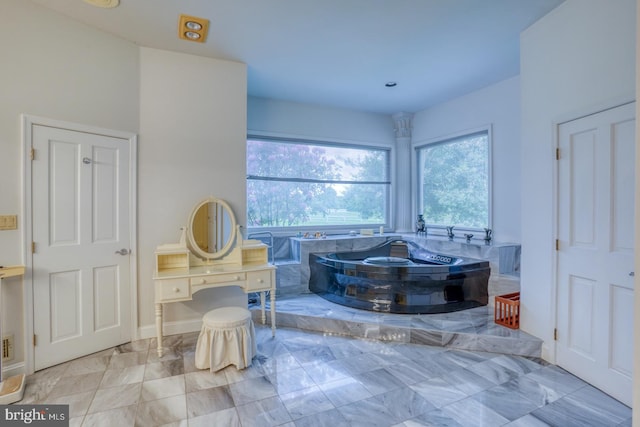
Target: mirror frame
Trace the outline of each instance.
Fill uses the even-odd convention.
[[[211,196],[197,203],[191,211],[187,228],[187,239],[192,252],[199,257],[205,260],[213,260],[222,258],[231,250],[234,245],[237,238],[237,226],[234,212],[226,201]],[[193,223],[198,210],[207,203],[218,203],[226,210],[229,216],[231,227],[230,237],[223,247],[216,252],[212,253],[203,251],[197,244],[193,232]]]

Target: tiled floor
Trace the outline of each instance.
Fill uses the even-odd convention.
[[[197,333],[165,337],[166,354],[160,361],[156,355],[154,339],[137,341],[44,370],[28,377],[23,403],[69,403],[72,426],[268,426],[300,427],[305,426],[544,426],[631,426],[631,409],[559,368],[534,358],[395,342],[385,342],[280,328],[272,339],[270,328],[256,325],[259,354],[250,368],[240,371],[231,366],[214,374],[194,368],[194,355]]]

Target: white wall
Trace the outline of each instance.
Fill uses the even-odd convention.
[[[249,97],[247,112],[247,124],[248,134],[253,132],[264,135],[298,137],[306,139],[325,140],[341,142],[372,144],[390,147],[395,146],[395,137],[392,118],[387,115],[363,112],[261,98]]]
[[[520,79],[515,77],[415,114],[413,121],[412,145],[414,145],[490,125],[492,126],[492,218],[495,241],[520,243]]]
[[[23,264],[23,231],[22,146],[20,120],[21,113],[136,133],[138,126],[138,47],[113,36],[92,29],[24,0],[2,0],[0,11],[0,136],[0,214],[19,214],[19,230],[11,231],[0,231],[0,265]],[[20,279],[7,279],[4,284],[2,313],[3,333],[15,335],[15,362],[23,361],[23,311],[22,284]]]
[[[636,274],[634,280],[634,336],[633,389],[633,398],[632,402],[633,408],[636,408],[633,414],[633,427],[640,427],[640,274]],[[636,149],[635,170],[635,225],[634,248],[640,248],[640,150]],[[636,55],[635,59],[636,69],[636,100],[640,95],[640,75],[637,71],[640,64],[640,31],[638,31],[640,24],[640,0],[636,0]],[[640,272],[640,251],[636,249],[634,256],[634,272]],[[638,120],[638,112],[636,109],[636,147],[640,146],[640,120]]]
[[[555,321],[555,254],[554,250],[555,232],[555,151],[554,127],[555,123],[618,104],[635,98],[635,0],[602,1],[598,0],[568,0],[558,8],[523,32],[521,39],[522,139],[522,216],[521,327],[527,332],[544,339],[543,358],[554,361],[553,332]]]
[[[21,113],[140,134],[138,141],[138,284],[138,324],[147,336],[154,335],[152,272],[154,265],[153,251],[158,244],[177,241],[180,235],[179,227],[185,224],[192,207],[198,200],[213,194],[229,201],[240,223],[245,222],[245,202],[246,67],[242,64],[143,48],[113,36],[91,28],[24,0],[2,0],[0,16],[0,152],[0,214],[23,214]],[[192,303],[174,304],[166,310],[167,320],[180,322],[167,325],[167,333],[199,325],[201,314],[212,306],[247,302],[239,289],[226,290],[206,290]],[[4,281],[2,315],[4,332],[15,334],[15,363],[23,360],[23,309],[21,280],[9,279]],[[17,231],[0,231],[0,265],[23,264],[23,223]]]
[[[139,221],[139,282],[138,286],[139,320],[144,337],[155,334],[152,274],[154,270],[154,250],[158,244],[177,242],[180,236],[179,228],[186,224],[193,206],[199,201],[210,195],[226,200],[234,211],[238,224],[245,224],[246,208],[246,68],[244,64],[146,48],[140,48],[140,118],[138,195]],[[237,287],[200,291],[194,301],[167,305],[165,309],[166,334],[190,330],[200,324],[202,315],[209,309],[226,305],[246,305],[246,296]]]

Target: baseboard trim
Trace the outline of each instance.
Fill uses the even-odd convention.
[[[26,373],[24,360],[23,362],[18,362],[8,365],[3,365],[2,374],[2,378],[5,379],[11,377],[15,375]]]
[[[166,336],[200,331],[202,324],[202,318],[197,319],[187,320],[168,322],[164,322],[163,327],[163,335]],[[148,325],[138,328],[138,335],[141,339],[152,338],[156,337],[156,329],[155,325]]]

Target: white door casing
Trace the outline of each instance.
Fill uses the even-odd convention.
[[[126,252],[135,248],[135,186],[135,135],[57,122],[25,118],[25,140],[35,151],[34,159],[30,163],[30,201],[24,215],[30,217],[31,235],[35,250],[31,255],[27,247],[27,265],[31,264],[31,292],[27,293],[27,303],[31,299],[33,306],[33,324],[29,326],[37,338],[37,344],[29,356],[28,371],[36,370],[129,341],[135,336],[136,301],[135,280],[135,258]],[[124,249],[125,255],[115,253]]]
[[[632,392],[633,333],[633,294],[634,230],[635,104],[631,103],[562,124],[558,128],[559,159],[558,164],[558,193],[557,324],[558,333],[557,361],[559,365],[626,404],[631,406]]]

